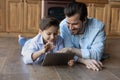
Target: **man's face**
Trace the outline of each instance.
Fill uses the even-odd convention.
[[[75,35],[75,34],[79,34],[81,29],[83,28],[83,24],[81,20],[80,19],[80,15],[78,14],[76,14],[70,17],[66,16],[66,21],[69,29],[71,33]]]

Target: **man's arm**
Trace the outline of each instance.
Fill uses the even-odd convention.
[[[72,53],[70,54],[75,53],[78,57],[77,62],[84,64],[88,69],[93,69],[91,70],[97,71],[102,70],[103,65],[102,64],[101,62],[94,59],[91,59],[87,58],[89,59],[85,58],[87,59],[81,57],[83,56],[80,54],[82,54],[80,49],[74,48],[64,48],[57,53]]]
[[[85,48],[81,49],[82,57],[83,58],[88,58],[97,60],[101,60],[102,55],[104,50],[105,44],[105,40],[106,38],[104,30],[104,26],[103,28],[99,29],[98,30],[96,33],[96,35],[93,31],[91,34],[88,42],[90,42],[88,44],[90,45],[86,47],[88,48]],[[94,35],[93,38],[92,37],[91,39],[92,35]]]
[[[79,57],[78,62],[85,64],[86,68],[96,71],[98,71],[102,70],[103,66],[103,64],[99,61],[97,61],[93,59],[86,59],[80,58]]]

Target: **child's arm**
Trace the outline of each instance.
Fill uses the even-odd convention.
[[[35,61],[38,57],[46,52],[44,47],[43,49],[33,53],[32,56],[32,60]]]
[[[37,59],[38,57],[47,52],[55,48],[55,46],[53,45],[54,44],[49,42],[45,44],[43,49],[36,52],[32,54],[32,57],[33,61]]]

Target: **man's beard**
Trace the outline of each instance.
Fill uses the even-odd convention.
[[[81,27],[83,28],[77,28],[79,29],[75,34],[74,31],[71,31],[72,36],[73,35],[76,35],[83,34],[85,29],[85,27]]]

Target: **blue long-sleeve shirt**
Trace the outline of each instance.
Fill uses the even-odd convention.
[[[46,54],[44,54],[40,56],[34,61],[32,59],[32,54],[33,54],[38,51],[43,49],[44,45],[43,41],[43,37],[39,34],[37,35],[33,38],[27,41],[26,42],[23,47],[22,50],[21,55],[23,56],[23,60],[25,64],[29,64],[34,62],[38,62],[42,61],[45,55]],[[53,53],[63,48],[63,40],[59,35],[58,38],[55,40],[54,45],[56,46],[53,50],[49,51]]]
[[[100,21],[94,18],[88,18],[86,23],[85,24],[85,31],[83,35],[73,35],[71,34],[69,29],[68,28],[66,21],[66,19],[63,20],[60,24],[60,34],[64,40],[64,43],[65,47],[73,47],[81,50],[82,56],[82,58],[87,58],[92,59],[99,60],[101,59],[104,48],[105,41],[106,37],[104,30],[104,24]]]

